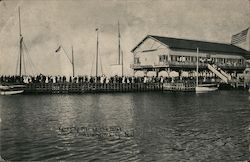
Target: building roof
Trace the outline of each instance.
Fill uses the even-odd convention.
[[[245,50],[241,48],[231,44],[221,43],[210,42],[194,40],[184,39],[175,38],[158,36],[151,35],[147,35],[132,51],[133,53],[137,47],[141,44],[148,38],[152,38],[166,45],[171,49],[195,50],[199,47],[199,51],[210,52],[215,52],[233,54],[239,54],[243,56],[243,57],[250,58],[250,52]]]

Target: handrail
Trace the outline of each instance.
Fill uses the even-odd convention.
[[[196,66],[196,62],[188,62],[172,61],[168,61],[164,62],[161,62],[155,63],[152,65],[133,64],[130,65],[131,68],[141,68],[146,67],[144,68],[150,67],[167,66]],[[214,64],[221,68],[245,68],[248,66],[245,64],[234,64],[222,63],[224,64],[220,63],[216,63]],[[200,62],[199,65],[201,67],[207,67],[208,63],[206,63]]]

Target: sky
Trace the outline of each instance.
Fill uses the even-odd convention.
[[[111,74],[111,65],[117,64],[118,48],[117,23],[120,22],[121,42],[121,47],[124,54],[124,70],[126,75],[131,75],[132,71],[129,66],[133,61],[133,55],[131,51],[147,34],[155,35],[218,42],[230,43],[231,36],[250,26],[250,0],[0,0],[0,75],[12,75],[17,73],[17,64],[19,53],[18,6],[21,10],[21,18],[22,34],[29,53],[25,53],[26,61],[26,74],[33,74],[56,75],[72,75],[72,70],[71,65],[65,54],[62,50],[57,53],[54,52],[59,46],[63,47],[70,57],[72,45],[74,49],[76,75],[95,75],[96,38],[96,33],[95,29],[99,27],[99,50],[100,58],[99,63],[100,71],[107,75]],[[31,61],[27,60],[28,55]]]

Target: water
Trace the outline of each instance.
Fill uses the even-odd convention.
[[[205,94],[160,92],[154,93],[126,93],[104,94],[64,95],[30,95],[0,96],[1,124],[1,155],[5,160],[16,161],[38,161],[49,160],[54,161],[58,160],[83,161],[211,161],[239,161],[248,159],[250,155],[248,146],[249,142],[249,133],[248,128],[250,124],[250,100],[249,93],[244,91],[219,91]]]

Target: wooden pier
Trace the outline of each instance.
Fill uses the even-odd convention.
[[[86,93],[93,93],[122,92],[133,92],[154,91],[162,91],[163,89],[163,84],[161,83],[107,83],[109,84],[103,83],[105,84],[99,83],[31,83],[26,85],[24,93],[28,94],[30,93],[34,93],[41,94],[39,93],[56,94],[62,94],[75,93],[79,94]]]
[[[30,83],[25,85],[24,93],[27,94],[74,94],[95,93],[100,93],[121,92],[136,92],[157,91],[166,91],[187,92],[195,92],[195,83],[140,83],[87,83],[73,83],[66,82],[62,83]],[[225,90],[236,89],[242,88],[237,84],[233,84],[235,85],[229,84],[217,83],[221,86],[219,86],[219,89]],[[244,86],[244,90],[245,89],[249,88],[249,84],[248,87]]]

